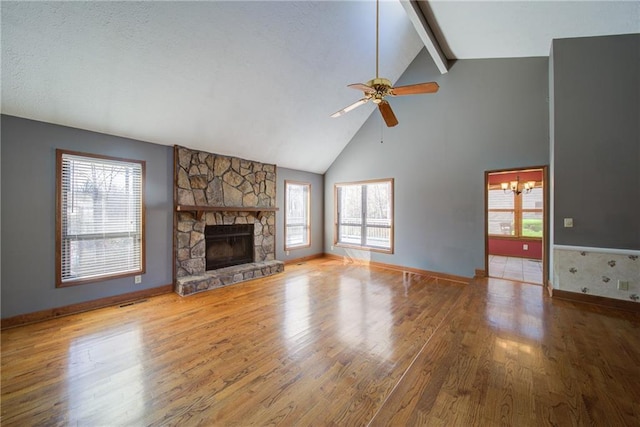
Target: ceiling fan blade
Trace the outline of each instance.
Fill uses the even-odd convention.
[[[388,127],[392,127],[397,125],[398,121],[389,103],[385,100],[384,100],[378,104],[379,110],[385,122]]]
[[[370,98],[365,97],[348,106],[343,109],[338,111],[330,116],[333,118],[338,117],[364,104],[369,101]]]
[[[402,86],[391,88],[390,93],[391,95],[398,96],[429,93],[434,93],[438,91],[439,85],[435,82],[426,82],[417,84]]]
[[[347,87],[362,91],[367,94],[376,93],[375,89],[365,84],[359,83],[354,83],[356,84],[351,84]]]

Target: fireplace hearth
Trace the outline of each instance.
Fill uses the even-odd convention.
[[[206,252],[206,270],[208,271],[241,264],[250,263],[254,261],[254,224],[237,224],[235,225],[206,225],[205,230]]]

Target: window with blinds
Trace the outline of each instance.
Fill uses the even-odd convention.
[[[310,205],[310,184],[306,183],[298,183],[285,180],[285,250],[307,247],[310,247],[310,215],[309,211]]]
[[[57,228],[56,249],[57,287],[87,283],[112,278],[142,274],[145,269],[144,244],[144,184],[145,162],[57,150]]]

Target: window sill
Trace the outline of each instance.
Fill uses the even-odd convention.
[[[491,239],[508,240],[520,241],[518,240],[525,240],[529,241],[531,240],[542,241],[543,237],[534,237],[518,236],[496,235],[489,235],[487,236]]]
[[[309,244],[304,244],[306,245],[293,246],[285,247],[284,251],[290,251],[309,248],[312,246]]]

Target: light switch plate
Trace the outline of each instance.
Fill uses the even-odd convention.
[[[573,227],[573,218],[564,218],[564,227],[567,228]]]

